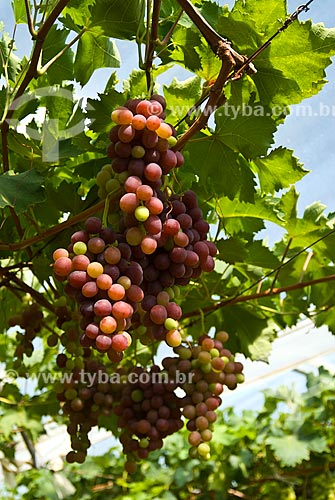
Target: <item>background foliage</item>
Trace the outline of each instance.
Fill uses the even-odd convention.
[[[17,58],[14,35],[1,26],[0,53],[0,122],[3,170],[0,176],[0,283],[0,354],[6,371],[13,369],[32,378],[40,371],[54,371],[55,351],[46,344],[49,333],[57,330],[55,308],[63,287],[50,279],[50,259],[55,248],[66,245],[70,235],[90,213],[101,213],[94,176],[106,162],[105,154],[111,111],[130,97],[147,97],[145,46],[149,44],[145,2],[140,0],[83,0],[32,2],[19,0],[12,3],[16,24],[29,24],[26,6],[31,14],[32,50],[30,58]],[[274,135],[290,107],[319,92],[325,83],[325,70],[335,52],[335,30],[305,22],[295,22],[256,59],[257,74],[229,82],[225,88],[226,103],[216,111],[208,126],[188,141],[183,151],[186,161],[174,179],[171,189],[177,193],[191,187],[197,194],[219,250],[215,271],[184,291],[180,300],[184,313],[184,331],[196,338],[213,327],[231,332],[230,348],[254,359],[266,360],[278,330],[295,325],[303,317],[312,318],[317,326],[325,323],[335,333],[334,286],[335,213],[327,213],[319,201],[306,208],[302,216],[296,211],[299,197],[295,184],[307,174],[294,152],[284,146],[273,149]],[[308,379],[308,392],[300,397],[284,389],[275,394],[268,394],[261,414],[251,412],[238,416],[227,410],[216,430],[213,460],[204,464],[188,459],[183,434],[171,438],[159,459],[153,455],[130,484],[122,472],[122,459],[116,450],[65,473],[78,491],[70,496],[63,480],[45,468],[19,473],[17,484],[30,486],[21,498],[106,498],[106,491],[114,498],[145,498],[152,486],[152,498],[231,498],[233,489],[245,492],[245,498],[333,498],[334,485],[324,492],[322,485],[333,485],[333,417],[334,387],[330,375],[323,371],[320,377]],[[170,34],[180,10],[177,0],[162,1],[158,30],[157,55],[150,71],[153,90],[163,92],[167,100],[167,120],[176,125],[218,75],[220,63],[195,25],[183,13]],[[237,0],[232,10],[207,0],[193,2],[212,26],[231,41],[236,50],[249,56],[281,26],[287,15],[285,1]],[[0,446],[4,464],[13,462],[17,435],[25,431],[33,443],[44,433],[44,417],[63,423],[51,383],[26,391],[23,383],[4,380],[1,388],[1,423]],[[8,328],[8,320],[33,301],[41,305],[45,319],[32,357],[25,356],[19,366],[14,353],[20,333]],[[76,96],[77,85],[85,85],[98,68],[118,68],[122,63],[118,43],[127,39],[134,54],[138,51],[138,64],[121,86],[113,69],[104,91],[95,99],[80,100]],[[268,221],[282,229],[284,236],[270,248],[258,235]],[[192,72],[182,83],[176,77],[159,89],[156,78],[178,65]],[[192,117],[178,125],[178,136],[187,130]],[[289,412],[277,413],[277,405],[283,400]],[[17,126],[23,119],[28,126],[27,131]]]

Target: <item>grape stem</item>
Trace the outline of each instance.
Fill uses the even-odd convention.
[[[150,35],[147,43],[145,61],[145,69],[147,85],[148,92],[151,93],[152,87],[152,66],[154,55],[155,44],[157,43],[158,37],[158,27],[160,10],[161,4],[161,0],[154,0],[153,4],[153,8],[151,26]]]
[[[28,0],[25,0],[25,5],[27,18],[29,31],[32,37],[32,39],[35,39],[37,34],[31,14],[29,2]]]
[[[235,61],[231,54],[230,47],[226,42],[219,42],[219,47],[217,53],[222,62],[222,65],[217,79],[210,89],[209,98],[202,113],[196,121],[192,125],[179,139],[173,148],[173,150],[177,151],[181,150],[190,139],[194,135],[206,126],[207,123],[210,116],[217,107],[222,104],[222,89],[230,74],[235,65]]]
[[[247,57],[241,55],[233,49],[225,38],[221,37],[205,19],[196,9],[192,3],[188,0],[176,0],[185,12],[190,18],[197,27],[206,40],[210,46],[212,50],[216,55],[223,43],[227,45],[229,49],[231,56],[234,60],[234,65],[238,68],[244,65],[247,60]],[[252,74],[257,72],[253,64],[249,64],[247,68],[248,73]]]

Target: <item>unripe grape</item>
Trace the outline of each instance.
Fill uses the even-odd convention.
[[[150,212],[148,208],[144,206],[138,206],[135,210],[134,214],[136,219],[141,222],[145,222],[148,218],[150,216]]]
[[[164,321],[164,325],[167,330],[176,330],[178,327],[178,322],[172,318],[168,318]]]
[[[210,452],[210,446],[206,443],[200,443],[198,446],[197,451],[198,449],[198,454],[202,457],[203,457],[207,456]]]

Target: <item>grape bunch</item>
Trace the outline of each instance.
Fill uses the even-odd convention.
[[[182,315],[181,307],[173,300],[179,295],[179,286],[184,286],[201,275],[202,271],[209,272],[214,269],[214,257],[217,251],[215,244],[206,239],[210,226],[204,219],[195,193],[189,190],[180,195],[176,194],[168,195],[164,189],[170,171],[184,163],[180,152],[174,152],[171,148],[176,142],[173,126],[163,122],[165,101],[162,96],[155,95],[149,100],[130,99],[124,106],[113,111],[112,119],[116,124],[110,131],[111,142],[107,149],[107,155],[113,160],[108,171],[106,165],[98,175],[97,181],[107,192],[112,181],[111,170],[118,178],[118,187],[122,187],[117,214],[118,224],[113,228],[103,227],[100,219],[92,217],[86,221],[84,230],[73,233],[69,249],[59,249],[54,252],[54,271],[57,278],[68,281],[65,291],[80,303],[80,311],[83,316],[81,323],[84,333],[81,345],[94,347],[101,352],[106,352],[112,362],[121,361],[124,352],[131,343],[130,330],[141,336],[141,342],[145,344],[153,340],[165,340],[170,347],[179,346],[182,340],[178,323]]]
[[[116,362],[122,360],[123,352],[131,343],[131,337],[127,331],[131,323],[131,318],[137,305],[143,298],[143,291],[138,285],[142,282],[143,276],[142,269],[138,263],[130,261],[131,254],[127,245],[112,246],[115,241],[115,233],[109,228],[102,228],[101,220],[96,217],[90,217],[85,224],[85,230],[75,232],[71,238],[71,243],[68,249],[56,249],[53,255],[54,261],[54,271],[56,278],[62,281],[67,280],[65,292],[79,303],[79,309],[82,316],[80,325],[84,332],[81,338],[81,346],[86,347],[94,347],[101,352],[107,352],[109,358]]]
[[[234,390],[238,383],[242,383],[244,380],[242,363],[236,361],[230,350],[223,346],[229,338],[227,332],[221,331],[216,333],[214,340],[207,335],[200,336],[197,346],[189,347],[180,346],[174,350],[178,354],[178,358],[168,357],[163,360],[163,365],[172,379],[178,371],[187,375],[187,381],[180,386],[186,394],[182,401],[183,415],[188,421],[187,428],[190,432],[189,436],[190,454],[192,458],[200,457],[206,460],[210,459],[210,447],[208,443],[212,438],[213,425],[217,417],[215,411],[220,405],[222,401],[220,397],[225,387]]]
[[[17,332],[17,344],[14,355],[19,359],[22,359],[24,354],[29,357],[33,354],[34,348],[33,341],[38,333],[41,331],[43,320],[43,313],[37,303],[33,303],[23,310],[21,313],[9,318],[8,323],[9,327],[19,326],[23,331],[23,333]]]
[[[187,419],[191,457],[209,458],[213,427],[224,386],[233,389],[243,380],[242,366],[225,346],[229,335],[219,331],[213,339],[204,334],[195,346],[184,346],[181,327],[182,309],[178,303],[183,287],[198,279],[203,272],[213,272],[217,247],[208,238],[210,226],[205,220],[196,195],[191,189],[178,194],[172,191],[171,172],[184,164],[183,154],[173,150],[177,142],[174,127],[165,122],[165,98],[154,94],[150,100],[131,99],[111,113],[114,125],[110,131],[107,155],[111,162],[103,166],[97,175],[98,195],[102,198],[114,197],[113,211],[106,217],[107,207],[102,221],[99,217],[88,217],[83,228],[73,233],[68,248],[57,248],[53,254],[55,278],[64,283],[65,294],[76,301],[78,310],[68,317],[66,303],[61,305],[63,315],[57,325],[65,331],[59,339],[65,351],[57,355],[57,366],[71,374],[71,379],[57,387],[58,398],[69,418],[69,430],[73,449],[67,457],[68,461],[84,461],[90,443],[86,433],[99,422],[99,416],[115,414],[121,431],[120,440],[127,458],[126,471],[135,471],[137,459],[146,458],[151,451],[161,448],[165,437],[179,430]],[[134,339],[146,345],[163,341],[174,350],[178,357],[167,357],[162,361],[163,368],[133,366],[131,358],[121,360]],[[107,374],[110,370],[95,359],[92,349],[105,354],[114,366],[113,371],[123,381],[89,384],[81,379],[81,370],[93,374],[100,372]],[[47,341],[50,346],[57,346],[57,336],[51,335]],[[167,381],[155,380],[156,375],[167,376]],[[185,374],[185,381],[178,380],[177,373]],[[185,395],[181,398],[176,390],[181,388]]]
[[[83,463],[87,455],[87,451],[91,444],[88,435],[91,429],[98,424],[98,420],[101,415],[109,417],[111,414],[114,401],[112,393],[113,390],[112,385],[109,381],[109,377],[103,364],[92,358],[93,359],[85,359],[83,368],[73,367],[67,370],[67,377],[59,380],[55,385],[58,400],[61,402],[63,412],[69,419],[67,430],[70,436],[72,449],[66,456],[66,460],[70,463],[76,462]],[[57,358],[57,363],[60,368],[70,367],[66,363],[68,360],[64,354],[59,354]]]
[[[120,400],[113,411],[118,417],[118,427],[122,430],[120,438],[124,453],[128,456],[128,461],[132,462],[135,458],[145,459],[150,452],[159,449],[163,446],[163,439],[181,429],[183,425],[179,399],[174,391],[177,387],[176,380],[167,380],[167,373],[163,374],[159,366],[155,365],[148,371],[141,367],[136,367],[128,373],[127,382],[123,385]]]
[[[154,94],[150,100],[130,99],[123,105],[112,112],[112,120],[116,125],[111,130],[109,136],[111,142],[107,148],[107,156],[112,159],[112,164],[104,166],[98,174],[96,181],[99,188],[99,195],[102,199],[109,193],[115,191],[123,185],[128,177],[131,177],[124,187],[127,192],[136,193],[138,185],[150,186],[153,190],[158,190],[162,187],[164,175],[169,173],[173,168],[177,168],[183,165],[184,161],[182,154],[171,150],[177,141],[175,137],[176,133],[173,127],[169,124],[164,122],[165,115],[164,111],[166,104],[164,97]],[[152,190],[146,187],[139,189],[137,194],[140,202],[147,208],[154,210],[155,201],[151,202]]]
[[[67,376],[61,378],[54,386],[64,413],[69,418],[68,431],[71,437],[72,450],[67,454],[67,461],[82,463],[85,459],[90,443],[88,434],[93,426],[101,424],[100,417],[109,417],[114,413],[117,417],[117,425],[121,432],[119,438],[127,458],[125,468],[130,473],[135,471],[137,461],[146,458],[149,453],[162,447],[164,438],[178,431],[183,427],[185,418],[189,432],[190,457],[208,460],[210,456],[209,442],[212,438],[213,425],[216,420],[216,412],[222,401],[220,397],[225,385],[232,390],[245,379],[242,373],[243,365],[235,360],[231,352],[224,345],[228,339],[227,332],[218,332],[213,340],[207,335],[200,336],[198,345],[192,347],[180,346],[174,349],[179,357],[167,357],[162,360],[163,369],[154,364],[151,368],[118,366],[111,376],[108,368],[94,357],[90,349],[83,349],[81,364],[76,363],[64,353],[57,354],[57,365]],[[176,389],[182,389],[184,396],[180,395]]]

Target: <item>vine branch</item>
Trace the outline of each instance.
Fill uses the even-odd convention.
[[[6,250],[15,251],[26,248],[32,245],[44,240],[61,232],[65,229],[74,225],[104,208],[105,204],[105,200],[102,200],[93,206],[74,216],[65,221],[50,228],[40,234],[28,239],[15,243],[9,243],[9,244],[0,242],[0,250]],[[121,191],[117,191],[112,199],[111,197],[110,204],[115,204]]]
[[[0,267],[0,275],[2,279],[0,286],[5,286],[13,292],[16,290],[22,291],[31,295],[37,303],[54,313],[55,313],[55,309],[53,305],[48,302],[44,295],[36,290],[25,283],[12,273],[8,273],[4,272],[3,268]],[[10,285],[11,282],[15,284],[16,288]]]
[[[33,468],[37,469],[38,468],[37,464],[36,455],[36,451],[34,445],[28,435],[27,431],[23,430],[20,432],[24,442],[31,456],[32,460],[32,464]]]
[[[203,111],[199,117],[185,133],[178,140],[173,149],[176,150],[181,150],[194,134],[195,134],[205,127],[210,116],[221,103],[220,100],[223,87],[235,64],[235,61],[231,53],[229,44],[225,42],[220,42],[217,52],[221,60],[222,65],[217,79],[211,88],[209,98],[205,106]]]
[[[203,308],[202,311],[204,314],[216,311],[216,310],[226,306],[249,301],[277,295],[281,293],[288,292],[304,288],[309,286],[313,286],[322,283],[328,282],[335,281],[335,274],[316,279],[285,286],[286,287],[274,288],[270,288],[262,292],[252,294],[248,295],[243,295],[224,300]],[[192,317],[199,315],[198,309],[185,314],[183,314],[183,318],[187,318]]]
[[[235,62],[236,67],[246,66],[247,57],[241,55],[237,52],[231,47],[226,39],[221,37],[197,10],[189,0],[176,0],[185,12],[190,18],[197,27],[206,40],[210,46],[213,52],[216,54],[220,46],[223,43],[227,44],[231,53],[231,55]],[[248,71],[252,74],[257,72],[256,68],[251,64],[247,63]]]
[[[293,238],[291,237],[288,242],[283,254],[281,261],[281,265],[278,268],[275,275],[271,286],[271,290],[273,289],[277,280],[281,270],[283,266],[282,265],[284,262],[287,254],[289,250],[291,244],[293,240]]]
[[[154,0],[153,4],[153,8],[151,26],[150,34],[147,46],[146,48],[145,67],[147,86],[148,91],[150,92],[152,85],[152,80],[151,76],[153,59],[154,53],[155,45],[158,39],[158,28],[160,9],[162,0]]]

